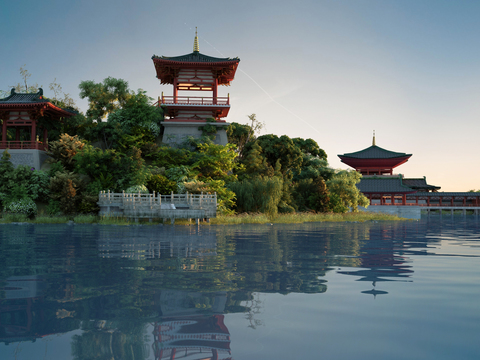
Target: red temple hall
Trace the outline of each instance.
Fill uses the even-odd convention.
[[[58,122],[64,118],[74,116],[74,113],[61,108],[53,104],[43,96],[43,91],[41,87],[37,93],[17,93],[12,88],[10,96],[0,100],[0,118],[2,121],[2,136],[0,144],[0,154],[7,148],[11,156],[11,161],[15,166],[21,164],[30,166],[39,170],[43,162],[47,157],[46,152],[48,145],[48,132],[45,126],[41,126],[41,120],[45,119],[49,121]]]
[[[228,86],[234,78],[240,59],[236,58],[218,58],[205,55],[199,52],[198,36],[196,32],[194,43],[193,52],[185,55],[171,57],[157,56],[152,57],[158,78],[162,85],[168,84],[173,86],[173,95],[167,96],[161,95],[158,105],[164,107],[166,118],[163,123],[164,129],[163,142],[172,144],[181,142],[187,136],[199,137],[202,133],[198,130],[199,125],[209,123],[217,126],[217,138],[215,142],[225,145],[227,143],[226,134],[223,126],[228,125],[224,120],[230,109],[230,96],[218,96],[218,85]],[[208,92],[208,96],[195,96],[202,92]]]

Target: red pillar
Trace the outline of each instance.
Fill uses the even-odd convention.
[[[173,94],[174,100],[175,105],[177,103],[178,89],[178,85],[177,87],[178,82],[177,78],[174,78],[173,86],[174,86]]]
[[[176,348],[173,348],[171,353],[170,360],[174,360],[175,358],[176,352]]]
[[[427,206],[430,206],[430,197],[427,197]]]
[[[406,194],[403,194],[402,199],[402,205],[406,205]]]
[[[32,144],[35,144],[36,142],[36,120],[33,120],[32,123],[31,134],[31,138]]]
[[[3,146],[6,147],[7,135],[7,119],[4,119],[2,127],[2,138]]]
[[[417,195],[416,197],[415,195],[416,205],[418,205],[418,200],[419,200]]]
[[[454,198],[452,195],[451,200],[451,206],[454,206]]]
[[[213,104],[216,105],[217,103],[217,98],[218,94],[217,90],[218,86],[218,79],[216,78],[214,79],[213,88]]]
[[[395,198],[394,194],[391,194],[390,198],[391,196],[391,205],[394,205],[395,203]]]
[[[442,197],[439,197],[439,206],[442,206]]]
[[[463,202],[463,206],[466,206],[466,202],[467,198],[465,197],[464,196]]]

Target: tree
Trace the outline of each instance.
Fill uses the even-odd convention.
[[[108,76],[102,83],[96,83],[92,80],[82,81],[79,86],[81,99],[88,98],[89,104],[89,108],[86,113],[87,118],[99,122],[103,120],[110,113],[121,108],[132,95],[128,88],[128,82],[122,79],[116,79]]]
[[[264,135],[257,138],[258,145],[262,148],[263,154],[270,166],[275,167],[278,160],[281,166],[280,171],[284,177],[286,176],[291,178],[294,171],[299,171],[302,164],[302,153],[301,151],[288,136],[284,135],[280,137],[272,134]]]
[[[369,201],[359,190],[355,185],[360,182],[362,176],[359,172],[355,171],[340,170],[334,174],[332,178],[326,182],[330,195],[330,207],[335,212],[345,212],[349,210],[349,207],[353,211],[358,211],[358,206],[368,207]]]

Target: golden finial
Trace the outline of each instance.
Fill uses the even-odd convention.
[[[373,137],[372,146],[376,146],[375,135],[375,130],[373,130]]]
[[[199,52],[198,36],[197,35],[197,26],[196,29],[194,42],[194,46],[193,51],[195,52]]]

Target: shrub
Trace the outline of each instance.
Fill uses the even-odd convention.
[[[11,214],[16,214],[23,215],[27,217],[32,218],[36,216],[37,212],[37,208],[36,204],[32,199],[28,198],[23,198],[25,199],[14,200],[8,203],[5,207],[5,212]]]
[[[177,185],[175,181],[172,181],[162,175],[152,175],[147,182],[147,187],[150,192],[151,192],[155,191],[156,193],[165,194],[170,194],[172,191],[175,192],[177,191]]]
[[[79,175],[72,172],[58,173],[54,177],[50,179],[50,183],[51,199],[58,201],[60,209],[64,214],[71,214],[75,213],[77,206],[82,200],[80,196],[77,196],[77,192],[83,190],[84,184]]]
[[[85,147],[85,143],[79,139],[77,135],[73,136],[66,134],[62,134],[58,141],[54,141],[49,144],[49,148],[47,154],[51,157],[56,161],[61,163],[66,170],[71,171],[75,168],[75,163],[74,156],[79,152]]]
[[[235,193],[237,199],[236,204],[236,208],[238,212],[259,212],[268,214],[272,216],[277,214],[279,204],[282,198],[283,180],[278,177],[266,178],[268,177],[258,177],[250,180],[245,180],[229,184],[229,188]]]
[[[135,186],[131,186],[124,191],[127,193],[137,193],[139,192],[144,194],[149,193],[149,192],[146,186],[142,185],[133,185]]]

